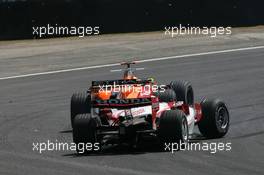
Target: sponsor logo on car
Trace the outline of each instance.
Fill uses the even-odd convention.
[[[104,100],[96,99],[94,102],[95,105],[108,105],[106,104],[113,105],[119,105],[134,104],[149,104],[151,103],[151,99],[147,98],[138,98],[136,99],[114,99]]]

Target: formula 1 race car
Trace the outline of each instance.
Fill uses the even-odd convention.
[[[131,64],[135,64],[135,62],[121,63],[125,66],[123,79],[99,81],[92,81],[91,87],[84,93],[77,93],[72,95],[71,102],[71,122],[73,130],[73,140],[75,144],[84,143],[98,143],[102,146],[107,144],[122,143],[137,144],[137,140],[145,135],[150,135],[156,137],[162,145],[167,142],[177,142],[188,143],[190,136],[193,134],[195,125],[198,125],[199,130],[204,137],[209,138],[219,138],[224,136],[228,132],[229,126],[229,113],[226,104],[218,99],[205,99],[200,103],[194,103],[194,95],[192,85],[187,81],[173,81],[167,85],[159,85],[153,78],[141,79],[137,78],[134,73],[137,68],[131,68]]]

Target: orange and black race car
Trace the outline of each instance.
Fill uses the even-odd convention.
[[[111,143],[122,143],[137,144],[138,140],[150,135],[156,137],[162,145],[167,142],[188,143],[190,137],[193,133],[194,128],[197,124],[202,135],[208,138],[217,138],[222,137],[228,132],[229,126],[229,113],[226,104],[218,99],[205,99],[200,103],[194,103],[194,95],[192,85],[187,81],[173,81],[167,85],[159,85],[153,78],[141,79],[137,78],[133,72],[137,69],[130,66],[136,62],[130,62],[120,64],[127,66],[124,70],[124,75],[122,79],[115,80],[93,81],[91,87],[84,93],[77,93],[72,95],[71,102],[71,122],[73,130],[73,141],[77,144],[84,143],[98,144],[101,146]]]

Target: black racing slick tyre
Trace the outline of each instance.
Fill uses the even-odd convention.
[[[187,144],[188,142],[189,136],[187,119],[185,113],[179,110],[169,110],[163,112],[160,118],[160,121],[158,131],[159,138],[162,144],[167,143],[183,143]]]
[[[201,120],[198,123],[198,127],[202,135],[206,137],[207,138],[219,138],[225,136],[229,129],[229,120],[230,122],[228,109],[225,103],[218,99],[206,99],[201,102],[202,112],[202,116]]]
[[[71,100],[71,126],[73,126],[73,121],[76,115],[80,114],[89,113],[90,113],[91,109],[91,98],[90,93],[86,93],[88,92],[84,93],[76,93],[72,95]]]
[[[76,148],[77,153],[87,153],[88,150],[83,149],[83,147],[80,148],[80,145],[84,145],[90,144],[90,147],[95,146],[93,145],[98,144],[99,147],[99,145],[97,137],[96,128],[98,125],[96,118],[94,118],[89,114],[79,114],[74,118],[73,127],[73,142],[77,145]],[[91,148],[90,152],[94,152],[93,148],[92,150]]]
[[[167,89],[163,92],[158,92],[159,101],[162,102],[171,102],[176,101],[176,96],[175,92],[171,89]]]
[[[190,82],[186,81],[172,81],[170,84],[171,88],[173,89],[176,94],[177,101],[183,101],[185,104],[192,105],[194,104],[194,94],[193,89]]]

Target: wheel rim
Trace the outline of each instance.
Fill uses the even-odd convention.
[[[220,107],[217,111],[217,119],[216,117],[218,125],[223,129],[225,129],[227,126],[229,121],[228,117],[228,113],[225,107]]]
[[[188,128],[186,119],[185,118],[182,122],[182,136],[183,142],[186,142],[184,143],[188,142]]]

